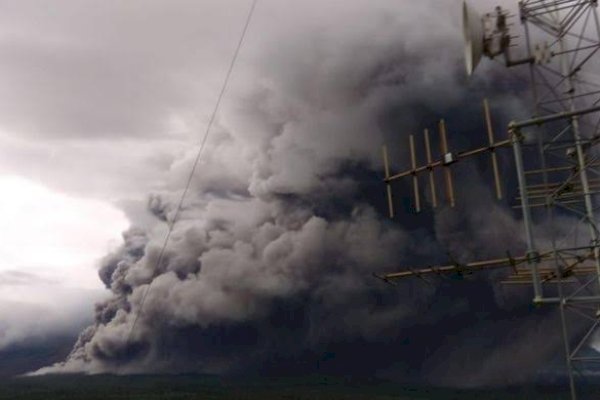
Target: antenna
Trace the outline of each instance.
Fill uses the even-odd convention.
[[[415,172],[416,168],[416,160],[414,140],[414,136],[410,134],[409,139],[409,144],[411,156],[411,161],[413,181],[413,187],[415,203],[415,208],[416,212],[421,212],[420,200],[418,178]]]
[[[484,104],[484,111],[490,149],[494,178],[496,193],[496,198],[500,201],[502,198],[502,190],[500,182],[498,162],[494,144],[494,134],[491,119],[489,105],[487,99],[484,99],[483,106]]]
[[[384,145],[382,149],[383,154],[383,158],[385,173],[385,180],[387,183],[386,187],[387,191],[388,210],[390,218],[394,218],[394,210],[392,193],[392,189],[390,183],[389,184],[390,176],[389,161],[388,157],[387,146]]]
[[[449,151],[448,136],[445,120],[441,119],[438,123],[440,146],[440,155],[437,160],[433,159],[432,154],[430,137],[428,129],[424,129],[424,144],[427,163],[422,165],[418,165],[415,147],[415,135],[409,135],[409,147],[411,158],[411,168],[390,176],[387,146],[383,146],[383,159],[387,192],[390,217],[394,218],[391,183],[408,176],[412,176],[413,188],[414,208],[416,212],[420,212],[422,208],[419,191],[418,176],[424,172],[428,172],[429,183],[431,194],[431,201],[434,209],[438,206],[435,172],[442,167],[447,204],[453,208],[456,204],[453,176],[451,170],[452,165],[470,158],[488,153],[491,157],[497,198],[502,198],[498,161],[496,157],[496,149],[510,146],[511,140],[507,139],[499,141],[495,141],[491,123],[490,111],[486,100],[484,100],[484,117],[487,130],[488,145],[462,151],[455,152]]]
[[[439,123],[440,140],[440,144],[443,160],[442,164],[445,168],[444,169],[444,176],[445,180],[446,188],[447,199],[451,207],[455,206],[454,190],[451,171],[449,167],[452,164],[457,161],[452,153],[448,151],[448,147],[445,122],[442,118]]]
[[[513,60],[510,52],[512,46],[511,42],[516,36],[510,36],[508,20],[512,16],[498,5],[493,12],[487,13],[482,17],[464,0],[462,9],[464,49],[464,56],[467,75],[470,76],[474,71],[483,56],[493,59],[498,56],[503,56],[505,60],[506,66],[514,66],[524,64],[530,64],[535,62],[541,57],[530,56],[517,60]],[[550,3],[558,3],[554,5],[563,5],[563,3],[576,3],[576,0],[557,0],[546,2],[549,4],[536,5],[536,7],[548,8],[552,12]],[[523,0],[518,4],[529,3],[545,3],[545,0]],[[545,52],[544,58],[550,55]],[[547,44],[545,49],[548,50]]]
[[[428,168],[429,172],[429,182],[431,193],[432,202],[433,208],[437,208],[437,197],[435,183],[435,179],[432,166]],[[430,142],[429,137],[429,133],[428,129],[424,129],[424,139],[426,151],[427,163],[428,166],[432,165],[432,158]]]
[[[464,56],[466,67],[467,75],[471,75],[478,64],[483,54],[483,45],[484,41],[483,26],[483,22],[481,16],[472,9],[465,0],[463,3],[463,35],[465,47],[464,48]]]
[[[518,191],[513,208],[521,215],[527,250],[514,257],[504,248],[506,257],[458,263],[451,258],[448,264],[421,268],[406,267],[397,272],[376,275],[389,284],[410,277],[425,278],[499,269],[506,271],[501,283],[508,285],[524,285],[532,288],[534,305],[557,305],[572,400],[577,399],[576,378],[579,370],[589,363],[600,363],[600,357],[581,353],[600,325],[600,231],[596,215],[600,191],[600,82],[589,78],[587,73],[600,63],[600,22],[597,12],[597,0],[522,0],[517,3],[525,41],[518,46],[512,41],[518,37],[511,34],[510,14],[500,7],[482,15],[464,1],[462,7],[465,66],[468,76],[473,73],[483,56],[488,58],[503,57],[507,67],[528,67],[533,95],[533,115],[529,119],[511,122],[507,127],[508,139],[496,141],[488,101],[483,101],[487,146],[455,153],[449,151],[446,125],[442,119],[439,124],[441,154],[438,160],[432,158],[428,130],[424,131],[427,165],[417,166],[411,137],[411,169],[391,176],[386,166],[385,182],[389,187],[396,180],[411,175],[414,181],[421,172],[428,171],[433,207],[437,206],[434,171],[443,167],[448,205],[453,206],[456,202],[451,171],[453,164],[483,153],[490,154],[496,199],[503,199],[497,150],[511,147],[513,163],[518,183]],[[580,335],[581,322],[572,330],[570,316],[582,318],[588,328]],[[538,222],[550,227],[543,232],[534,228]],[[512,53],[516,46],[523,55],[517,58]],[[565,229],[565,220],[571,221],[570,229]],[[418,183],[413,185],[417,202]],[[418,203],[417,212],[424,205]]]

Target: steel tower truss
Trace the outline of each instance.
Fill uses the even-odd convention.
[[[524,31],[524,43],[512,44],[515,37],[508,34],[511,18],[503,11],[496,9],[496,17],[503,17],[502,26],[507,26],[502,43],[507,44],[503,52],[507,67],[529,68],[535,113],[531,119],[511,122],[508,127],[509,140],[494,141],[487,102],[484,107],[490,145],[478,149],[454,153],[449,152],[444,123],[440,123],[441,149],[439,160],[434,160],[431,154],[429,134],[425,132],[427,164],[417,166],[412,134],[409,142],[412,162],[409,170],[394,175],[390,173],[387,150],[383,149],[390,214],[394,214],[391,185],[397,179],[412,177],[416,211],[421,211],[418,175],[428,173],[433,207],[437,206],[434,170],[443,169],[448,202],[451,207],[455,201],[450,165],[465,158],[483,153],[491,153],[497,198],[502,198],[495,153],[498,149],[512,147],[519,191],[516,208],[521,209],[527,251],[521,255],[495,259],[420,268],[407,268],[398,272],[375,275],[389,283],[407,277],[425,278],[430,275],[455,274],[499,268],[510,268],[513,272],[504,280],[505,284],[528,284],[533,286],[533,302],[537,305],[551,304],[558,306],[572,400],[577,398],[576,383],[585,379],[584,373],[591,363],[600,364],[600,355],[590,351],[588,346],[600,330],[600,228],[596,217],[599,206],[600,184],[600,42],[600,24],[597,12],[597,0],[524,0],[519,2],[519,15]],[[515,59],[514,53],[524,53],[523,57]]]

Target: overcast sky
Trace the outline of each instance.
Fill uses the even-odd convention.
[[[214,102],[248,7],[247,1],[228,1],[227,5],[209,1],[67,1],[52,4],[42,1],[2,1],[0,5],[0,79],[3,92],[0,96],[0,213],[4,225],[0,237],[0,300],[3,318],[0,327],[0,348],[45,330],[80,329],[83,320],[92,320],[92,304],[105,294],[96,273],[97,261],[121,242],[121,234],[129,225],[125,203],[144,202],[147,195],[163,185],[171,160],[192,143],[197,142]],[[37,318],[40,308],[53,313],[47,318]]]

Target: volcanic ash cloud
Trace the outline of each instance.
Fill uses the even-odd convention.
[[[243,88],[230,91],[208,142],[160,263],[159,258],[168,226],[173,223],[178,201],[198,148],[193,148],[170,164],[170,180],[163,191],[149,197],[147,210],[155,216],[155,224],[148,229],[133,228],[125,233],[122,247],[105,258],[98,274],[113,296],[96,306],[94,324],[83,331],[66,361],[43,369],[35,373],[61,372],[112,373],[197,371],[202,372],[233,372],[252,368],[309,368],[301,362],[334,347],[344,354],[375,354],[359,365],[337,364],[338,370],[351,369],[372,375],[375,364],[382,368],[424,357],[420,349],[398,346],[404,331],[416,332],[412,325],[427,311],[428,324],[443,320],[442,313],[430,311],[433,295],[441,288],[410,281],[395,291],[372,277],[371,273],[397,269],[403,261],[417,263],[424,256],[436,253],[437,240],[453,248],[458,245],[449,228],[458,223],[470,239],[469,252],[487,254],[494,231],[479,238],[474,229],[478,218],[438,215],[430,233],[385,220],[382,187],[376,186],[378,192],[366,193],[380,177],[380,145],[422,126],[425,110],[447,111],[447,105],[467,101],[459,83],[459,51],[450,45],[461,33],[448,21],[428,14],[429,1],[401,15],[380,6],[373,15],[351,14],[341,33],[323,26],[296,36],[279,27],[288,46],[263,46],[255,63],[238,81]],[[516,223],[505,210],[495,209],[492,214],[508,232]],[[419,18],[428,15],[438,28],[434,34],[419,25]],[[519,237],[502,233],[502,241],[519,243]],[[462,301],[442,308],[463,310]]]

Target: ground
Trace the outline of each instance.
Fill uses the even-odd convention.
[[[96,376],[65,375],[6,379],[0,382],[0,400],[110,400],[114,399],[141,400],[193,400],[231,399],[242,400],[276,399],[313,400],[321,399],[374,400],[473,400],[477,399],[496,400],[552,400],[569,398],[565,387],[530,387],[508,388],[489,390],[466,390],[418,387],[382,382],[361,382],[349,381],[341,378],[313,377],[302,379],[289,379],[242,381],[231,382],[213,377],[189,375],[179,376]],[[600,388],[586,387],[584,398],[598,398]]]

